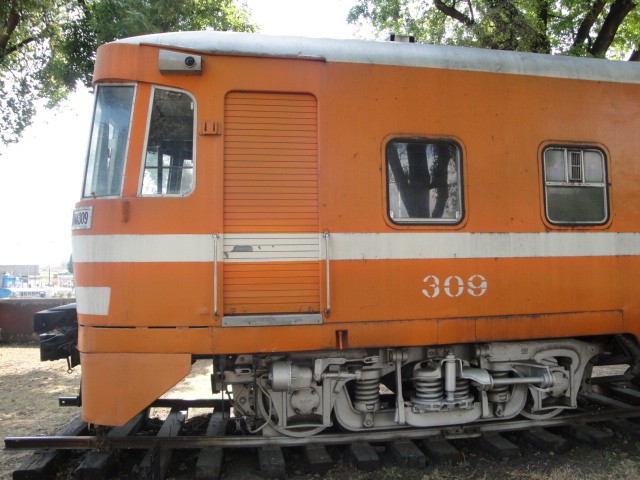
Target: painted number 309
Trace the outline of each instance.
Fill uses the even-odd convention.
[[[465,293],[474,297],[480,297],[486,293],[488,285],[487,280],[481,275],[472,275],[465,283],[461,277],[453,275],[446,278],[442,284],[438,276],[429,275],[422,280],[426,287],[421,292],[428,298],[435,298],[439,296],[442,290],[447,297],[455,298],[459,297]]]

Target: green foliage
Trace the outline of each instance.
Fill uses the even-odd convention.
[[[621,59],[627,57],[640,46],[640,9],[636,8],[639,0],[358,0],[349,13],[348,22],[356,24],[370,23],[380,34],[385,33],[411,34],[424,43],[473,46],[494,49],[602,57]]]
[[[96,49],[99,45],[120,38],[158,32],[212,29],[226,31],[253,31],[257,28],[250,23],[247,7],[237,7],[234,0],[1,0],[0,5],[0,121],[0,141],[5,144],[17,141],[24,129],[31,123],[37,104],[44,102],[47,107],[54,107],[66,98],[79,82],[90,86]]]

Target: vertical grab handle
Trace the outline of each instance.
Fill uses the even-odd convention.
[[[326,276],[326,307],[324,311],[325,316],[327,317],[330,315],[331,311],[330,286],[330,233],[328,230],[324,230],[322,235],[325,241],[325,254]]]
[[[214,292],[213,301],[213,313],[216,318],[219,314],[218,309],[218,246],[220,235],[216,233],[217,234],[213,234],[213,239],[214,243],[213,248],[214,264],[213,262],[214,274],[214,284],[213,288]]]

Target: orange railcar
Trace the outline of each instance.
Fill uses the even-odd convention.
[[[312,435],[335,423],[353,431],[456,424],[515,417],[545,418],[576,406],[576,396],[592,365],[615,362],[631,364],[630,375],[638,375],[640,322],[640,193],[636,182],[640,175],[640,64],[398,43],[308,39],[208,32],[148,35],[101,46],[95,66],[96,104],[83,196],[74,213],[73,254],[77,288],[83,419],[96,424],[121,425],[189,373],[193,355],[214,358],[213,389],[230,391],[236,413],[250,418],[248,430],[268,435]],[[380,395],[381,383],[393,393]]]

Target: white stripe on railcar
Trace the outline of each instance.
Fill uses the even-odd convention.
[[[111,287],[84,287],[76,286],[75,290],[76,298],[77,311],[79,314],[102,315],[108,315],[109,311]]]
[[[335,260],[445,259],[579,257],[640,256],[640,233],[590,232],[512,233],[404,233],[336,233],[331,235],[329,245],[329,259]],[[142,262],[214,262],[214,235],[199,234],[170,235],[77,235],[73,237],[73,262],[85,263]],[[326,258],[325,244],[319,240],[321,235],[297,234],[232,234],[226,239],[221,235],[218,261],[231,263],[244,262],[280,262],[309,260],[306,251],[317,247],[319,241],[322,248],[322,259]]]

